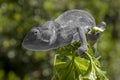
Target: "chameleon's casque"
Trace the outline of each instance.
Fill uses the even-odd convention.
[[[54,49],[59,47],[64,46],[68,44],[73,43],[77,41],[79,41],[81,42],[81,46],[78,49],[78,53],[80,53],[88,50],[88,44],[86,38],[91,41],[93,40],[95,41],[100,37],[101,33],[102,32],[99,32],[96,34],[89,33],[93,30],[93,27],[96,27],[96,24],[94,19],[91,14],[83,10],[71,10],[64,13],[57,18],[53,21],[48,21],[43,24],[43,25],[36,27],[32,28],[28,33],[24,39],[22,45],[23,43],[24,48],[35,51],[38,50],[47,50]],[[106,25],[103,21],[99,26],[99,28],[104,29]]]

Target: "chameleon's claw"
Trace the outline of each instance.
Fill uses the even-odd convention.
[[[87,45],[84,45],[79,48],[78,49],[78,55],[81,55],[79,56],[83,55],[84,52],[88,51],[88,49]]]

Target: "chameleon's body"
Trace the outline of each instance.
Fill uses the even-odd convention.
[[[59,16],[58,18],[53,21],[49,21],[42,25],[43,26],[36,27],[32,29],[31,30],[27,35],[24,40],[23,42],[23,46],[28,49],[31,50],[35,51],[38,50],[48,50],[57,48],[61,46],[65,46],[66,45],[80,40],[81,42],[81,46],[78,50],[79,53],[83,52],[88,50],[86,37],[86,34],[88,34],[88,32],[92,30],[92,28],[96,26],[94,19],[91,14],[90,14],[87,12],[83,10],[71,10],[69,11],[68,11]],[[98,35],[90,34],[88,36],[87,35],[88,39],[92,40],[93,37],[96,41],[98,37],[101,33],[100,31]],[[105,25],[103,22],[102,25],[99,27],[104,28],[105,26]]]

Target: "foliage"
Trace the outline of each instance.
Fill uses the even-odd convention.
[[[120,63],[120,26],[119,28],[120,22],[120,0],[69,0],[0,0],[0,80],[50,80],[52,76],[53,70],[53,66],[54,52],[52,51],[40,52],[42,51],[36,52],[30,51],[23,49],[22,45],[21,44],[24,37],[29,30],[33,27],[43,23],[48,20],[53,20],[58,16],[67,10],[74,9],[83,9],[89,11],[95,18],[97,24],[104,20],[107,24],[107,28],[106,30],[100,39],[98,43],[97,50],[94,55],[96,56],[101,55],[100,61],[102,66],[102,69],[107,71],[107,75],[110,80],[120,80],[120,75],[119,77],[120,72],[119,65],[120,67],[119,61]],[[66,56],[72,55],[72,53],[75,53],[80,44],[76,44],[76,46],[72,46],[72,44],[67,46],[67,48],[70,47],[74,47],[70,49],[63,48],[65,49],[59,49],[60,53],[65,54],[69,54]],[[79,64],[84,64],[85,66],[84,62]],[[69,52],[71,51],[76,51],[74,52]],[[82,59],[80,58],[80,60],[84,60]],[[87,63],[85,64],[89,66]],[[59,58],[59,56],[56,57]],[[75,50],[70,50],[73,49]],[[86,57],[85,60],[86,62]]]
[[[105,72],[100,69],[101,66],[98,60],[98,58],[95,58],[93,54],[93,50],[90,48],[89,47],[89,51],[85,53],[86,55],[86,56],[84,55],[85,58],[80,58],[80,56],[76,56],[75,54],[77,53],[75,52],[71,54],[65,54],[67,53],[61,54],[56,54],[54,60],[55,58],[54,63],[54,72],[52,80],[108,80],[106,76],[105,77]],[[65,50],[69,49],[68,50],[70,50],[72,48],[74,48],[74,46],[69,47],[69,48],[68,47],[61,48],[60,49],[60,53],[62,48],[62,51],[64,51],[64,49],[65,48],[68,48],[66,49]],[[77,45],[75,44],[74,44],[75,46]],[[59,50],[57,51],[58,53],[59,51]],[[67,51],[69,52],[71,51]]]

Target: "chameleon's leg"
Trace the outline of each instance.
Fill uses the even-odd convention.
[[[73,38],[71,42],[72,43],[73,43],[80,40],[79,37],[79,35],[77,31],[73,36]]]
[[[92,47],[95,43],[100,37],[102,33],[100,30],[99,32],[98,32],[95,34],[89,34],[87,35],[88,39],[89,42]],[[98,27],[103,30],[105,29],[106,25],[106,23],[105,22],[101,22],[101,23]]]
[[[81,47],[78,48],[78,53],[80,56],[83,52],[88,51],[88,45],[87,47],[88,44],[86,38],[86,33],[83,27],[79,27],[78,29],[77,27],[77,32],[78,32],[81,43]]]

